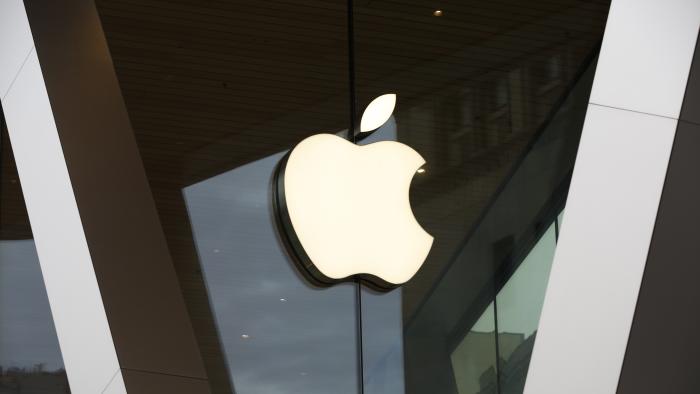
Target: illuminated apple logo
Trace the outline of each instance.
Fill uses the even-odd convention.
[[[278,219],[286,243],[307,277],[318,283],[327,285],[358,276],[383,289],[390,289],[408,281],[423,264],[432,246],[433,237],[420,226],[412,212],[409,199],[409,189],[414,174],[425,162],[421,155],[407,145],[393,141],[381,141],[362,146],[356,145],[334,134],[317,134],[303,140],[287,154],[278,167],[275,183],[275,202]],[[391,117],[396,99],[395,94],[387,94],[373,100],[362,115],[360,132],[368,132],[377,129]]]

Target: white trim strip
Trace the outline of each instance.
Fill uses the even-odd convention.
[[[33,41],[28,21],[22,0],[2,0],[0,3],[0,98],[4,98],[26,59],[30,51],[33,47]]]
[[[615,393],[633,317],[677,122],[673,119],[591,105],[588,111],[553,265],[549,280],[525,389],[525,394],[598,394]]]
[[[524,394],[612,394],[616,392],[654,226],[700,23],[700,2],[693,0],[613,0],[609,16],[570,189],[562,228],[549,281]]]
[[[700,0],[612,0],[590,100],[591,103],[669,117],[677,119],[680,112],[693,55],[700,22]]]

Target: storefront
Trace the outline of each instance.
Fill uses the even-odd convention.
[[[43,76],[59,136],[57,145],[46,145],[44,166],[65,159],[68,198],[62,225],[43,208],[65,201],[39,194],[42,185],[26,155],[28,143],[11,131],[21,127],[8,98],[3,105],[0,250],[0,393],[58,393],[77,392],[165,392],[212,393],[523,394],[559,232],[568,223],[563,218],[611,1],[520,1],[474,2],[275,0],[253,3],[231,2],[98,0],[95,5],[70,5],[59,11],[45,2],[25,2],[35,44],[24,62]],[[409,198],[416,221],[433,239],[426,259],[409,281],[386,290],[357,275],[329,285],[310,278],[286,243],[275,203],[275,176],[285,155],[305,138],[321,133],[330,133],[365,147],[380,141],[397,141],[415,150],[425,161],[412,178]],[[368,131],[360,128],[362,115],[373,98],[393,93],[397,100],[383,123]],[[365,213],[379,197],[372,188],[343,206],[349,216]],[[64,271],[87,278],[59,285],[55,268],[67,261],[76,263]],[[370,231],[339,235],[344,245],[363,246]],[[86,322],[83,333],[70,329],[77,319]],[[73,223],[86,241],[73,242]],[[21,77],[9,85],[13,89],[26,83]],[[66,239],[55,238],[64,227]]]

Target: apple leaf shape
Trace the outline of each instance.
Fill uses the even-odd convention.
[[[377,129],[383,125],[391,116],[395,107],[396,101],[396,94],[390,94],[392,93],[382,95],[376,98],[368,105],[363,114],[361,119],[360,128],[360,132],[369,132]]]

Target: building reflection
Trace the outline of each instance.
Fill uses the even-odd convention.
[[[65,394],[70,392],[41,270],[27,215],[21,188],[10,146],[3,122],[2,133],[0,139],[0,265],[0,394]]]
[[[61,369],[50,372],[44,371],[43,364],[39,364],[31,368],[0,368],[0,394],[68,394],[70,391],[66,375],[65,370]]]
[[[307,2],[270,1],[258,4],[227,3],[182,5],[159,14],[162,5],[149,1],[126,3],[115,0],[99,0],[98,7],[163,226],[212,385],[215,393],[298,392],[355,393],[363,387],[366,393],[473,393],[507,390],[523,377],[533,334],[497,324],[509,310],[502,296],[500,308],[492,308],[492,327],[473,328],[551,223],[545,209],[562,206],[585,112],[597,47],[603,32],[609,1],[552,1],[489,3],[445,2],[439,19],[433,16],[434,6],[423,2],[357,1],[353,10],[355,57],[348,56],[347,4],[323,0]],[[410,196],[416,218],[435,238],[433,249],[420,272],[400,290],[379,294],[348,284],[324,289],[312,288],[296,272],[275,236],[269,193],[272,171],[282,153],[313,133],[346,131],[371,99],[389,91],[399,96],[394,117],[395,139],[416,149],[428,161],[424,173],[414,179]],[[478,359],[459,358],[461,343],[468,343]],[[536,319],[540,312],[528,307],[523,310]],[[353,67],[355,79],[349,79],[348,65]]]

